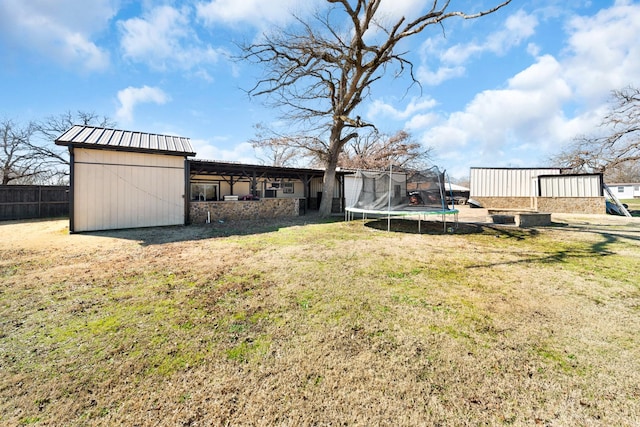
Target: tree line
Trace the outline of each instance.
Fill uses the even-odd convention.
[[[0,184],[4,185],[15,184],[40,184],[63,185],[68,184],[69,172],[69,157],[67,148],[54,145],[55,139],[76,124],[104,127],[115,127],[115,122],[105,116],[100,116],[93,112],[79,111],[74,114],[69,111],[56,115],[52,115],[40,120],[32,121],[25,124],[6,118],[0,120]]]

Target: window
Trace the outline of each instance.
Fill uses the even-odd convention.
[[[218,183],[191,183],[191,201],[218,201]]]
[[[624,187],[622,186],[618,186],[618,192],[620,193],[624,193]]]
[[[401,197],[401,186],[399,185],[394,185],[394,198],[396,198],[396,199]]]
[[[640,186],[636,186],[638,185],[634,186],[634,191],[640,191]]]
[[[294,183],[292,182],[283,182],[282,185],[282,189],[284,194],[294,194]]]

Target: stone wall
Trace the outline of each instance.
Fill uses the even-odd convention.
[[[295,198],[271,198],[254,201],[233,201],[191,202],[189,208],[189,222],[193,224],[202,224],[207,222],[207,212],[209,212],[211,222],[215,221],[219,221],[255,219],[263,219],[298,216],[300,212],[299,209],[299,199]]]
[[[534,209],[532,197],[472,197],[472,199],[480,203],[484,208],[493,209],[515,209],[530,210]]]
[[[606,205],[604,197],[536,197],[537,211],[541,212],[562,213],[589,214],[606,214]]]
[[[605,197],[497,197],[473,197],[486,209],[531,210],[539,212],[558,213],[599,214],[606,214]]]

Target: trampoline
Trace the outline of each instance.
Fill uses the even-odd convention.
[[[355,190],[356,196],[345,209],[345,220],[349,221],[359,217],[364,220],[371,218],[387,218],[387,231],[390,231],[391,218],[413,219],[418,221],[418,232],[421,233],[421,221],[434,218],[442,220],[444,233],[448,231],[447,223],[456,228],[458,224],[458,211],[453,204],[453,197],[451,207],[447,202],[447,192],[444,173],[435,167],[424,171],[405,173],[394,173],[392,168],[384,172],[377,172],[359,171],[355,174],[361,188]]]

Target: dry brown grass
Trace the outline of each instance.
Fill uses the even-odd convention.
[[[227,224],[67,235],[64,221],[2,224],[0,248],[0,425],[185,425],[470,425],[631,426],[640,424],[640,272],[640,223],[622,219],[569,217],[547,228],[521,230],[464,224],[453,234],[443,235],[439,223],[419,234],[410,221],[393,224],[404,232],[385,233],[386,224],[351,222]]]

